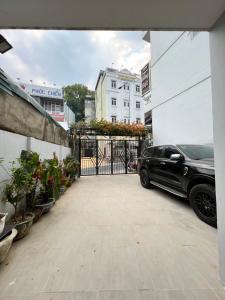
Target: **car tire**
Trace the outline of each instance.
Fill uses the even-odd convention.
[[[150,182],[150,177],[149,179],[148,171],[145,169],[141,169],[140,172],[140,180],[141,184],[144,188],[148,189],[152,188],[152,186]]]
[[[198,184],[191,189],[189,196],[189,200],[192,207],[196,214],[201,220],[210,225],[217,228],[216,202],[215,187],[209,184]]]

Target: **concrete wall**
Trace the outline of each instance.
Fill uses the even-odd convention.
[[[85,119],[87,123],[90,123],[91,121],[96,119],[96,113],[95,100],[93,99],[87,99],[89,98],[85,99]]]
[[[213,112],[214,137],[215,153],[215,161],[216,183],[217,212],[218,236],[219,246],[220,268],[220,272],[222,281],[225,286],[225,216],[225,188],[224,181],[225,159],[225,87],[225,17],[225,12],[221,17],[218,22],[210,33],[211,66],[212,70],[212,78]]]
[[[154,144],[187,143],[213,143],[213,138],[212,111],[211,78],[209,50],[209,34],[206,32],[197,33],[189,32],[151,32],[151,51],[152,59],[151,66],[152,100],[153,134]]]
[[[4,129],[15,133],[27,136],[31,136],[38,139],[47,141],[48,142],[66,146],[68,146],[68,137],[67,133],[61,126],[56,124],[50,119],[46,116],[42,114],[33,106],[25,100],[16,95],[10,95],[4,91],[0,90],[0,129]]]

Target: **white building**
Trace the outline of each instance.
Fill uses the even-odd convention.
[[[62,88],[51,87],[45,86],[41,86],[32,84],[24,83],[20,83],[20,86],[40,104],[65,130],[68,130],[71,125],[75,122],[75,115],[67,105],[63,97],[63,92]]]
[[[151,101],[148,105],[146,111],[152,111],[153,144],[159,144],[188,143],[213,143],[212,99],[211,84],[210,58],[209,45],[209,34],[206,32],[155,32],[145,33],[144,40],[151,42]]]
[[[126,69],[119,71],[115,69],[109,68],[104,71],[100,71],[95,90],[96,114],[96,118],[99,120],[104,119],[108,121],[117,122],[132,123],[134,122],[139,123],[144,123],[144,104],[143,99],[141,93],[141,81],[140,77],[136,74],[132,73]]]

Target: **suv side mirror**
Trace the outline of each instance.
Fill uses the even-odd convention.
[[[170,159],[170,160],[175,161],[183,161],[184,158],[183,157],[181,154],[171,154]]]

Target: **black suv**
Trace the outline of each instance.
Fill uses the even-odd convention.
[[[168,145],[149,147],[144,150],[141,156],[138,160],[138,172],[140,176],[140,180],[143,187],[148,188],[155,186],[177,195],[181,197],[188,198],[192,207],[200,219],[209,224],[216,227],[217,220],[216,215],[215,179],[214,162],[214,154],[212,146],[202,145],[183,145]]]

